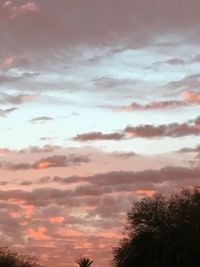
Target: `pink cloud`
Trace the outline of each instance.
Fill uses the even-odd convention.
[[[38,95],[30,94],[18,94],[16,95],[12,94],[14,95],[3,94],[1,99],[0,102],[8,104],[13,104],[18,105],[25,104],[25,103],[34,101],[40,97]]]
[[[49,217],[48,220],[49,222],[54,223],[60,223],[64,221],[64,217],[60,216],[56,216],[58,217]]]
[[[11,65],[12,67],[15,61],[15,57],[13,56],[9,57],[4,60],[4,65],[10,67]]]
[[[27,13],[33,12],[37,12],[39,11],[39,7],[34,3],[33,2],[29,2],[25,4],[19,5],[15,5],[13,1],[6,1],[4,4],[4,6],[8,11],[10,13],[10,17],[13,19],[20,15]]]
[[[193,105],[199,105],[200,103],[200,93],[196,92],[188,91],[184,92],[180,95],[185,99],[179,100],[170,100],[156,101],[145,104],[141,104],[136,102],[134,102],[127,106],[123,106],[119,108],[115,108],[114,110],[123,111],[130,112],[128,111],[147,110],[158,110],[179,108],[188,106]]]
[[[121,0],[109,0],[105,2],[101,2],[89,0],[81,1],[60,1],[58,6],[54,0],[42,0],[39,7],[35,2],[30,2],[20,5],[14,4],[18,1],[4,1],[4,8],[9,12],[9,16],[16,18],[16,23],[14,28],[10,23],[1,24],[1,31],[9,33],[1,42],[1,51],[9,43],[15,55],[23,53],[29,46],[29,50],[39,59],[42,54],[48,58],[48,52],[53,53],[55,46],[60,51],[67,46],[75,47],[81,44],[96,45],[100,44],[109,46],[117,43],[124,46],[137,48],[144,47],[150,44],[155,44],[156,37],[167,35],[171,32],[173,32],[172,36],[181,33],[186,39],[198,31],[198,22],[199,16],[198,11],[200,6],[198,1],[192,0],[189,2],[184,0],[184,4],[180,6],[180,0],[175,0],[170,2],[150,0],[148,2],[145,0],[123,0],[123,4]],[[6,20],[6,15],[1,13],[2,17]],[[36,16],[24,16],[31,13]],[[146,30],[148,20],[149,31]],[[181,11],[177,15],[177,10]],[[190,42],[195,40],[190,38]],[[61,18],[59,19],[52,19],[53,18]],[[44,51],[45,47],[47,51]]]
[[[38,256],[41,262],[55,267],[55,261],[60,267],[69,266],[78,255],[89,255],[95,260],[96,266],[101,266],[106,264],[110,257],[112,248],[118,241],[121,237],[123,224],[126,217],[126,213],[130,207],[133,200],[139,199],[144,196],[151,195],[156,191],[170,192],[184,186],[196,184],[200,181],[200,173],[199,168],[167,167],[157,170],[146,170],[135,172],[128,171],[124,172],[119,172],[99,173],[93,176],[68,178],[61,178],[56,181],[62,185],[59,189],[55,189],[55,184],[49,183],[48,188],[21,190],[9,190],[8,188],[0,191],[0,229],[2,234],[0,239],[2,245],[11,246],[16,250],[20,248],[27,252]],[[69,189],[69,184],[73,178],[77,186],[73,189]],[[88,185],[80,185],[81,180],[87,181]],[[66,251],[69,252],[66,262]]]
[[[182,94],[189,103],[196,104],[200,104],[200,92],[194,92],[189,91],[182,93]]]
[[[37,169],[43,169],[51,167],[56,167],[56,163],[49,161],[43,161],[36,164],[36,166]]]
[[[31,55],[26,51],[19,55],[12,55],[6,56],[6,57],[1,65],[2,69],[6,70],[10,69],[19,68],[23,68],[29,66],[31,62]]]
[[[47,229],[44,227],[39,227],[39,228],[35,230],[30,228],[30,229],[27,230],[27,234],[25,235],[29,238],[33,238],[32,239],[40,241],[43,240],[49,240],[50,238],[46,235]]]
[[[45,158],[41,158],[41,159],[33,163],[24,162],[18,163],[9,162],[5,161],[0,161],[0,168],[3,169],[13,171],[23,170],[23,171],[32,169],[37,170],[51,168],[65,167],[72,166],[78,166],[83,163],[87,163],[91,160],[86,156],[78,156],[71,154],[69,156],[61,155],[56,155]]]

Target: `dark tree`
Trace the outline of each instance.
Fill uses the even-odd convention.
[[[92,261],[88,258],[84,257],[82,257],[78,259],[77,258],[76,263],[79,263],[77,264],[81,267],[88,267],[94,262]]]
[[[138,202],[134,202],[132,208],[128,214],[127,219],[127,224],[125,228],[125,238],[121,240],[118,247],[114,249],[113,262],[116,267],[196,267],[200,266],[200,192],[198,188],[191,190],[183,190],[178,194],[167,197],[158,194],[151,198],[145,198]]]
[[[18,253],[10,252],[10,251],[6,249],[0,248],[0,267],[41,267],[36,261],[36,260],[30,257],[26,256],[19,255]]]

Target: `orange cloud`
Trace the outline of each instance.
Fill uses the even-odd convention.
[[[58,217],[52,217],[48,218],[48,221],[52,223],[60,223],[64,221],[64,217],[60,216]]]
[[[26,219],[27,218],[33,217],[32,216],[34,212],[35,208],[33,205],[28,204],[27,205],[25,200],[21,200],[16,198],[10,198],[7,202],[11,204],[18,205],[16,206],[20,207],[20,210],[18,211],[12,210],[10,213],[11,216],[14,217],[19,217],[23,215]]]
[[[185,92],[182,94],[188,102],[195,104],[196,104],[200,103],[200,93],[193,92],[189,91]]]
[[[83,235],[82,233],[76,230],[70,229],[62,229],[64,228],[58,230],[58,234],[64,237],[82,237]]]
[[[36,230],[34,230],[31,228],[27,230],[27,237],[32,238],[36,240],[49,240],[50,238],[45,234],[47,230],[45,227],[40,227]]]
[[[53,162],[47,161],[43,161],[45,162],[40,162],[36,165],[36,169],[43,169],[55,166],[57,165]]]
[[[123,235],[122,234],[119,229],[114,229],[113,227],[112,231],[107,230],[98,234],[97,235],[97,236],[102,237],[108,239],[106,238],[111,239],[118,239],[122,238]]]
[[[17,218],[19,215],[20,214],[16,211],[12,211],[11,213],[10,211],[10,216],[14,218]]]
[[[148,197],[152,197],[156,192],[155,190],[136,190],[135,193],[142,196]]]

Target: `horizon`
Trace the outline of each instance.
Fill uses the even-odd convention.
[[[133,201],[152,195],[157,192],[168,194],[179,191],[183,187],[191,187],[200,184],[200,111],[200,64],[199,15],[200,1],[196,0],[147,0],[61,0],[57,3],[52,0],[0,0],[0,117],[1,127],[0,150],[0,234],[1,245],[37,257],[42,264],[49,267],[57,266],[62,267],[75,266],[75,259],[83,256],[90,257],[96,267],[108,266],[112,258],[112,247],[117,245],[122,236],[124,221]]]

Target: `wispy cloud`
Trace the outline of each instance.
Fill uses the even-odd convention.
[[[14,107],[12,108],[4,109],[0,109],[0,117],[5,117],[9,114],[17,110],[19,108]]]
[[[43,123],[51,121],[55,120],[54,119],[54,118],[47,116],[42,116],[40,117],[36,117],[30,120],[31,123]]]

